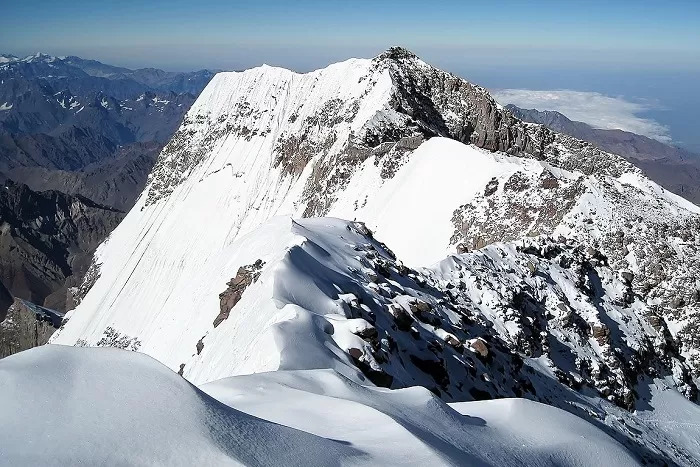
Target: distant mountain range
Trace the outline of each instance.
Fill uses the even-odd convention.
[[[597,129],[585,123],[571,120],[561,113],[556,111],[525,109],[510,104],[505,107],[523,121],[545,125],[554,130],[594,144],[602,150],[619,155],[641,168],[650,178],[671,191],[697,204],[700,203],[700,155],[694,154],[684,149],[665,144],[648,137],[616,129]]]
[[[134,174],[135,179],[143,183],[161,146],[167,142],[196,97],[215,73],[207,70],[185,73],[168,72],[152,68],[132,70],[74,57],[56,57],[44,54],[36,54],[21,59],[10,55],[0,55],[0,155],[0,179],[8,178],[29,184],[35,190],[58,188],[107,202],[117,200],[114,207],[128,210],[140,190],[124,190],[118,178],[101,185],[102,192],[93,184],[94,173],[104,171],[99,164],[109,167],[130,165],[144,170]],[[65,181],[61,181],[63,172],[70,172]],[[48,176],[47,171],[60,171]],[[130,178],[126,183],[135,185]]]
[[[124,215],[121,211],[97,204],[79,195],[69,195],[56,191],[35,192],[24,185],[6,181],[0,188],[0,280],[13,295],[43,305],[60,310],[66,309],[66,286],[78,286],[92,259],[92,254],[101,241],[118,225]],[[65,281],[71,277],[70,283]]]
[[[67,288],[79,284],[96,247],[119,222],[141,191],[163,145],[167,142],[198,95],[216,72],[206,70],[184,73],[168,72],[152,68],[133,70],[73,56],[61,57],[39,54],[21,58],[5,54],[0,56],[0,184],[0,263],[2,267],[0,278],[0,319],[15,296],[59,310],[66,309]]]
[[[0,70],[13,72],[28,78],[41,78],[53,81],[65,81],[84,90],[102,91],[120,98],[128,97],[141,90],[145,87],[153,91],[161,91],[197,94],[203,89],[216,72],[211,70],[202,70],[191,72],[169,72],[155,68],[131,69],[105,64],[95,60],[87,60],[76,56],[58,57],[40,53],[21,58],[5,54],[0,56]]]

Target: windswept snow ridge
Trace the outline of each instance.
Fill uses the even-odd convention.
[[[174,272],[167,268],[150,274],[177,278],[177,286],[167,289],[166,301],[158,303],[159,294],[123,295],[118,288],[109,288],[103,297],[94,293],[100,282],[114,273],[103,265],[101,278],[63,329],[58,339],[87,346],[128,348],[150,354],[198,385],[233,375],[277,371],[333,370],[350,385],[400,388],[421,385],[447,401],[526,396],[563,408],[591,421],[608,425],[608,433],[648,462],[666,456],[676,459],[692,459],[692,454],[619,407],[634,408],[639,374],[675,375],[674,385],[692,393],[681,376],[687,371],[669,348],[664,358],[654,355],[654,346],[664,338],[641,319],[649,308],[632,297],[628,283],[603,263],[596,254],[576,246],[544,239],[513,245],[494,245],[478,252],[449,258],[432,269],[414,270],[403,265],[385,245],[375,240],[364,224],[328,218],[296,219],[274,218],[227,247],[221,254]],[[645,431],[642,450],[634,433]],[[657,341],[649,341],[646,335],[657,335]],[[220,312],[232,305],[222,320]],[[120,303],[112,308],[101,304]]]

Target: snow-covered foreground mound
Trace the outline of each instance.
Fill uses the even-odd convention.
[[[421,387],[395,391],[356,385],[331,370],[277,372],[225,379],[199,389],[146,355],[110,349],[84,349],[49,345],[0,360],[0,465],[271,465],[327,466],[340,465],[469,465],[598,466],[602,458],[611,465],[637,465],[632,456],[620,445],[593,426],[563,411],[525,400],[462,403],[452,408]]]
[[[226,406],[207,395],[153,359],[144,355],[111,349],[78,349],[61,346],[45,346],[0,360],[0,462],[4,465],[222,465],[338,465],[354,457],[362,457],[363,453],[350,445],[268,422]]]

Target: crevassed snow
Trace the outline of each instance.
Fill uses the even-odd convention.
[[[639,465],[632,455],[598,428],[562,411],[525,400],[463,403],[449,407],[422,387],[393,391],[360,386],[329,370],[278,372],[225,379],[199,389],[147,356],[113,349],[88,349],[48,345],[0,360],[0,413],[1,465],[253,465],[267,466],[402,465],[469,465],[598,466],[602,461],[617,465]],[[530,429],[535,420],[540,430]]]

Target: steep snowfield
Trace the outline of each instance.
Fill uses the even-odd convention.
[[[80,349],[58,346],[45,346],[0,360],[0,440],[0,465],[227,465],[271,466],[400,465],[477,465],[596,466],[600,458],[617,465],[638,465],[633,456],[599,429],[565,412],[525,400],[459,404],[456,412],[422,387],[393,391],[358,386],[330,371],[278,372],[222,380],[199,389],[147,356],[110,349]],[[528,429],[525,419],[542,424],[539,434]]]

